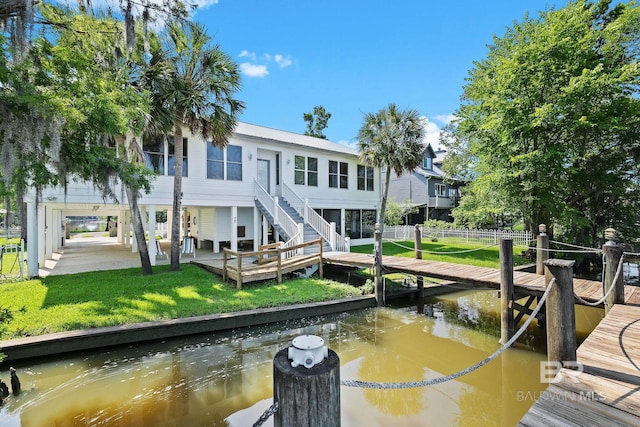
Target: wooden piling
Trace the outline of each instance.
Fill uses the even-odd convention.
[[[421,260],[422,260],[422,235],[420,225],[416,223],[415,228],[415,232],[414,236],[415,244],[415,258]],[[417,288],[417,296],[420,298],[424,297],[424,281],[422,276],[416,276]]]
[[[510,239],[501,239],[499,248],[500,268],[500,292],[501,314],[501,334],[500,343],[504,344],[512,337],[515,331],[515,325],[513,312],[514,282],[513,251],[513,241]]]
[[[541,275],[545,275],[544,261],[549,259],[549,237],[546,233],[546,224],[539,224],[539,233],[537,237],[536,254],[536,274]]]
[[[374,274],[375,294],[376,302],[378,307],[384,306],[384,291],[382,275],[382,234],[379,227],[379,223],[375,225],[374,240]]]
[[[288,348],[278,351],[273,361],[274,385],[274,403],[278,403],[278,409],[274,416],[274,427],[306,426],[311,427],[337,427],[341,425],[340,414],[340,361],[338,355],[329,348],[328,357],[318,364],[310,368],[299,365],[294,368],[288,358]]]
[[[546,298],[547,349],[548,362],[570,362],[567,367],[575,367],[577,345],[573,283],[573,266],[576,261],[568,260],[550,259],[543,263],[547,268],[545,274],[545,280],[547,287],[554,277],[556,282]]]
[[[622,270],[614,283],[615,276],[622,258],[623,250],[613,239],[615,238],[615,230],[610,228],[605,231],[605,235],[609,240],[603,246],[603,250],[605,258],[604,291],[605,295],[613,285],[614,288],[604,302],[605,314],[610,311],[614,304],[624,304],[624,280]]]

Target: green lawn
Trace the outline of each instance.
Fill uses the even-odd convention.
[[[429,240],[422,240],[422,258],[426,260],[430,260],[487,267],[499,268],[499,246],[485,246],[476,244],[472,244],[451,242],[433,242]],[[389,255],[415,258],[414,241],[389,242],[383,242],[383,255]],[[522,248],[514,248],[514,264],[517,266],[531,263],[532,261],[520,255]],[[355,246],[351,248],[352,252],[373,254],[373,244],[367,245]]]
[[[156,266],[152,276],[142,276],[139,268],[48,277],[35,280],[0,283],[0,340],[64,331],[228,312],[336,299],[361,294],[360,289],[333,281],[313,278],[285,280],[280,286],[273,281],[245,285],[242,290],[237,290],[234,283],[224,283],[221,278],[193,265],[183,264],[180,272],[168,272],[169,266]],[[487,247],[462,243],[434,242],[424,240],[423,245],[423,259],[499,268],[499,251],[497,246]],[[383,243],[383,254],[414,257],[413,240],[395,243],[387,242]],[[352,247],[353,252],[372,253],[373,245]],[[530,263],[528,259],[518,256],[520,249],[514,251],[515,265]],[[449,254],[436,254],[430,252],[449,252]]]
[[[139,268],[55,276],[33,280],[0,284],[0,317],[9,317],[8,321],[0,325],[0,339],[6,339],[79,329],[194,316],[343,298],[360,294],[360,290],[351,286],[323,279],[293,279],[285,281],[279,286],[275,281],[246,284],[242,290],[237,290],[234,283],[224,283],[221,278],[193,265],[184,264],[179,272],[168,272],[169,265],[154,267],[154,275],[142,276]]]

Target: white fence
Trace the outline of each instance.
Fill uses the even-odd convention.
[[[494,244],[498,244],[501,239],[511,239],[514,246],[527,247],[533,238],[532,233],[527,231],[492,230],[470,229],[449,229],[429,228],[421,226],[422,238],[451,239],[471,243],[479,243],[489,245]],[[389,240],[414,240],[415,236],[415,226],[385,226],[382,238]]]

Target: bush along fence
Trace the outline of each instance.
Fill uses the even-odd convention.
[[[454,239],[470,243],[478,243],[486,245],[497,245],[503,239],[512,240],[515,247],[527,247],[533,239],[533,234],[529,231],[519,231],[488,229],[456,229],[428,227],[422,226],[422,238],[425,239],[433,238],[438,239]],[[386,226],[383,233],[383,239],[394,240],[414,240],[414,225],[401,225],[399,226]]]

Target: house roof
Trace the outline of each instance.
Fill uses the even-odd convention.
[[[288,144],[325,151],[336,152],[344,154],[353,155],[357,156],[359,153],[356,149],[340,144],[323,139],[295,133],[270,128],[251,124],[243,122],[238,122],[235,131],[236,134],[275,142],[281,144]]]

